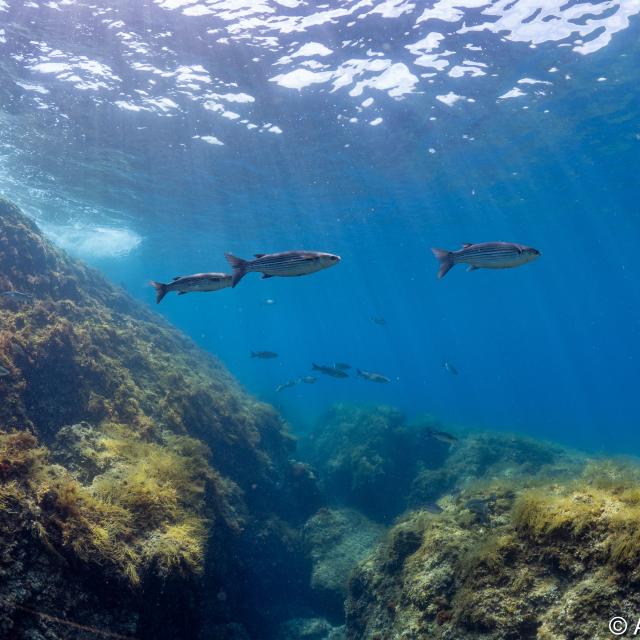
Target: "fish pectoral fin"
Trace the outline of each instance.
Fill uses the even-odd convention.
[[[262,274],[262,275],[261,279],[265,279],[273,277],[272,275],[268,274]]]
[[[467,268],[467,272],[473,271],[479,269],[479,267],[472,265],[471,265]]]

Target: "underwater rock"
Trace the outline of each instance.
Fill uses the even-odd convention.
[[[276,640],[346,640],[345,630],[343,626],[334,627],[326,620],[322,618],[297,618],[286,622],[281,627]]]
[[[328,614],[332,614],[334,618],[341,619],[344,612],[344,601],[347,594],[347,585],[352,569],[373,550],[384,533],[385,528],[369,520],[357,511],[350,509],[330,509],[324,508],[307,521],[303,530],[304,541],[312,562],[311,588],[318,606],[324,607]]]
[[[408,501],[408,507],[417,508],[434,501],[449,493],[463,489],[482,479],[486,481],[514,478],[522,476],[540,475],[551,478],[555,475],[563,476],[579,473],[584,463],[584,456],[553,444],[514,434],[482,432],[470,434],[451,447],[446,458],[441,467],[421,469],[413,479]]]
[[[40,619],[25,608],[38,609],[82,623],[103,619],[104,629],[144,638],[197,637],[200,628],[245,623],[250,637],[293,616],[269,610],[275,599],[296,601],[300,585],[308,584],[309,569],[297,530],[287,520],[294,514],[302,521],[318,507],[314,475],[289,460],[296,445],[274,408],[254,400],[243,391],[220,362],[101,275],[55,248],[17,207],[0,198],[0,289],[22,291],[32,296],[28,305],[4,296],[0,302],[0,365],[10,373],[0,378],[0,449],[0,504],[25,520],[0,519],[0,538],[6,543],[2,571],[14,578],[15,587],[2,595],[16,605],[4,611],[1,625],[15,637],[28,637]],[[37,562],[42,587],[27,588],[21,577],[25,556]],[[107,583],[124,598],[104,597],[100,585]],[[215,599],[223,586],[227,595],[224,603]],[[272,564],[262,555],[268,553],[281,560]],[[267,551],[259,541],[269,540]]]
[[[424,420],[414,425],[407,425],[403,413],[391,407],[363,408],[340,404],[333,407],[320,421],[318,426],[300,445],[301,454],[318,469],[325,495],[329,497],[332,504],[340,504],[358,509],[372,519],[388,523],[406,508],[406,498],[415,475],[422,469],[440,467],[447,456],[449,447],[428,436],[429,429],[440,427],[434,420]]]
[[[613,616],[624,616],[635,625],[639,608],[640,551],[638,522],[640,514],[640,467],[599,461],[586,466],[582,473],[573,472],[546,482],[540,475],[480,484],[444,501],[443,513],[436,515],[420,510],[409,514],[390,531],[385,541],[352,573],[347,604],[347,637],[351,640],[387,638],[467,640],[604,640],[612,637],[607,624]],[[483,500],[489,505],[483,522],[472,516],[467,506],[470,500]]]

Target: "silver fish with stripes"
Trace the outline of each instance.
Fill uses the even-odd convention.
[[[228,253],[224,255],[233,269],[232,287],[236,286],[239,281],[249,272],[258,272],[263,274],[262,279],[276,276],[289,277],[307,275],[335,265],[340,261],[340,257],[334,254],[312,251],[304,251],[297,250],[278,253],[266,254],[255,254],[254,260],[244,260]]]
[[[436,248],[432,248],[433,253],[440,263],[440,268],[438,274],[439,279],[443,278],[450,269],[457,264],[469,264],[468,271],[472,271],[480,268],[495,269],[503,269],[516,267],[537,259],[541,254],[537,249],[519,244],[503,242],[488,242],[475,244],[464,243],[461,250],[451,251]]]
[[[232,282],[232,275],[221,273],[200,273],[187,276],[177,276],[169,284],[153,281],[149,282],[156,290],[156,303],[160,303],[167,293],[175,291],[180,295],[192,292],[202,292],[217,291],[231,286]]]

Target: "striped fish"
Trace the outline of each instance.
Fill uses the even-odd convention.
[[[259,272],[263,274],[261,278],[269,278],[274,276],[287,277],[300,276],[310,274],[337,264],[340,260],[339,256],[327,253],[311,251],[289,251],[280,253],[266,254],[255,254],[255,260],[244,260],[228,253],[224,254],[233,269],[232,287],[236,286],[239,281],[249,272]]]
[[[479,268],[502,269],[516,267],[532,261],[540,256],[540,252],[533,248],[518,244],[502,242],[488,242],[478,244],[464,243],[463,248],[457,251],[451,251],[435,248],[431,250],[440,263],[440,268],[438,274],[439,279],[443,278],[452,267],[457,264],[469,264],[468,272]]]
[[[166,294],[173,291],[177,291],[179,296],[191,292],[202,292],[215,291],[232,286],[232,275],[221,273],[201,273],[187,276],[179,276],[174,278],[171,283],[166,284],[161,282],[151,281],[151,285],[155,287],[156,291],[156,303],[160,303]]]

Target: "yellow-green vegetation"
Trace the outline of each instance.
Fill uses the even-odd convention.
[[[90,484],[83,484],[60,465],[52,464],[47,449],[38,445],[37,439],[31,433],[22,431],[0,432],[0,505],[9,509],[12,499],[29,506],[32,512],[35,531],[43,541],[60,556],[98,565],[107,565],[133,585],[137,584],[143,571],[147,568],[165,576],[175,572],[192,573],[202,570],[207,530],[205,514],[205,488],[216,477],[207,463],[208,450],[202,443],[186,436],[167,435],[161,442],[149,441],[119,425],[106,425],[98,431],[97,449],[78,453],[94,456],[102,470]]]
[[[565,537],[576,542],[586,537],[590,542],[587,548],[603,562],[636,571],[640,561],[640,470],[636,465],[619,461],[602,461],[588,465],[582,477],[564,484],[523,492],[516,503],[513,515],[514,525],[521,534],[531,537],[539,543]]]
[[[387,541],[357,569],[351,580],[347,611],[348,636],[370,640],[379,637],[413,637],[502,640],[506,638],[570,640],[604,640],[610,637],[606,622],[619,612],[640,610],[640,594],[636,588],[640,575],[640,466],[630,461],[609,460],[587,463],[582,470],[562,477],[555,473],[546,478],[526,476],[486,480],[469,486],[463,493],[440,500],[443,513],[430,515],[420,510],[409,514],[390,531]],[[486,511],[477,508],[477,500],[485,501]]]

